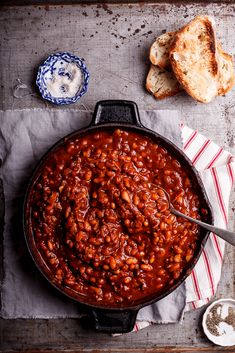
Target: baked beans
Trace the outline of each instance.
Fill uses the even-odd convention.
[[[92,133],[83,137],[69,139],[50,154],[41,169],[30,195],[31,225],[35,243],[45,263],[53,275],[55,284],[72,289],[79,296],[88,297],[90,301],[104,305],[116,306],[129,305],[142,298],[154,294],[161,294],[179,280],[190,265],[196,248],[199,234],[198,226],[171,213],[164,192],[158,186],[162,186],[169,194],[175,208],[192,217],[200,219],[200,202],[186,169],[171,153],[148,137],[137,133],[116,129],[117,130]]]

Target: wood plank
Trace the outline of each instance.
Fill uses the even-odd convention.
[[[157,4],[162,3],[177,4],[175,3],[184,4],[193,4],[197,3],[202,4],[206,4],[209,2],[206,0],[198,0],[194,1],[190,0],[186,1],[178,0],[157,0],[153,1],[149,0],[108,0],[104,2],[103,0],[67,0],[69,1],[61,0],[7,0],[1,0],[0,6],[25,6],[34,5],[40,6],[40,5],[49,7],[55,5],[62,5],[67,6],[67,5],[96,4],[136,4],[141,3],[145,4],[149,3],[153,3]],[[223,0],[222,2],[230,4],[234,2],[234,0]],[[210,3],[221,3],[222,0],[210,0]]]
[[[96,349],[92,350],[82,349],[76,350],[78,349],[67,349],[59,350],[61,349],[53,350],[27,350],[27,353],[61,353],[59,352],[68,353],[159,353],[157,352],[164,353],[187,353],[204,352],[208,352],[212,353],[213,352],[217,353],[221,352],[221,349],[217,347],[203,348],[194,348],[190,347],[182,348],[177,348],[165,347],[167,348],[139,349],[114,349],[116,350],[110,349],[98,350]],[[234,349],[230,347],[226,347],[222,349],[224,350],[222,351],[229,353],[234,353]],[[4,351],[4,353],[12,353],[23,352],[18,350],[11,351],[13,350],[7,350],[9,351]]]
[[[6,7],[0,10],[0,20],[1,43],[0,52],[0,109],[44,108],[53,109],[65,109],[45,104],[38,95],[28,96],[23,99],[13,98],[12,91],[18,77],[36,93],[35,76],[38,65],[51,53],[61,50],[68,50],[84,57],[91,73],[91,79],[88,92],[81,101],[71,108],[93,110],[96,101],[110,98],[135,100],[141,109],[178,109],[184,122],[203,133],[235,154],[234,134],[235,128],[235,90],[225,97],[218,97],[212,104],[205,105],[195,102],[184,94],[162,101],[157,102],[145,91],[144,82],[148,67],[148,50],[155,37],[165,30],[171,30],[179,27],[196,14],[207,13],[215,17],[218,27],[218,37],[229,52],[235,55],[235,23],[234,19],[235,5],[232,1],[229,5],[225,2],[215,4],[203,2],[204,3],[176,3],[169,6],[169,2],[150,4],[117,5],[113,4],[105,6],[97,5],[82,6]],[[207,340],[201,329],[201,318],[204,308],[186,314],[182,325],[155,325],[136,333],[132,333],[113,338],[108,335],[95,332],[90,328],[85,328],[79,320],[66,319],[60,320],[1,320],[2,351],[36,350],[91,352],[182,352],[202,351],[209,352],[225,350],[231,352],[235,350],[224,348],[219,349]],[[216,297],[235,297],[235,251],[228,244],[223,266],[223,273]],[[234,229],[235,198],[233,193],[230,203],[229,223],[230,229]]]

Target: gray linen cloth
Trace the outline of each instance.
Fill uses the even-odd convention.
[[[3,181],[5,201],[4,252],[4,276],[1,295],[2,303],[1,317],[6,318],[78,318],[85,314],[81,309],[78,304],[60,293],[46,281],[34,264],[28,252],[22,231],[22,203],[26,186],[33,169],[40,157],[59,139],[69,133],[88,125],[91,119],[91,112],[75,110],[56,110],[29,109],[25,110],[0,111],[0,157],[2,161],[1,172],[1,177]],[[184,283],[174,292],[162,300],[139,311],[138,319],[153,322],[177,322],[181,320],[184,311],[186,298]],[[147,127],[160,133],[181,147],[181,141],[178,112],[174,111],[140,111],[141,121]]]

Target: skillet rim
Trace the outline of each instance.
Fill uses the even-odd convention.
[[[209,236],[210,232],[204,230],[205,234],[201,238],[197,253],[192,262],[189,268],[185,271],[183,276],[171,287],[165,292],[158,296],[151,295],[150,299],[144,297],[140,303],[128,306],[119,306],[98,305],[81,300],[75,297],[76,296],[65,291],[66,287],[53,282],[53,281],[45,272],[43,266],[49,269],[36,246],[32,232],[30,232],[30,222],[27,216],[29,216],[30,209],[29,204],[31,191],[40,174],[40,170],[46,160],[57,148],[76,136],[80,137],[99,130],[103,131],[118,128],[133,130],[138,133],[149,136],[153,139],[159,139],[171,153],[175,154],[178,159],[182,162],[182,159],[185,167],[190,167],[189,174],[197,181],[197,185],[196,189],[199,189],[204,202],[209,212],[208,217],[210,221],[209,223],[214,224],[214,218],[213,209],[210,202],[203,183],[199,173],[185,153],[181,149],[168,139],[158,133],[143,126],[142,124],[138,125],[129,124],[121,122],[117,122],[113,123],[108,123],[93,125],[89,125],[86,127],[75,131],[61,138],[46,151],[36,164],[34,168],[28,183],[24,198],[23,207],[23,227],[24,235],[28,249],[35,264],[40,271],[49,283],[66,296],[80,304],[92,309],[102,310],[111,312],[124,311],[133,311],[135,312],[144,307],[160,300],[167,296],[183,283],[193,270],[201,255]]]

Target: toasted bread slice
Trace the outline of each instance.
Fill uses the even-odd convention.
[[[176,77],[187,93],[200,102],[209,103],[218,93],[218,78],[219,74],[217,59],[217,55],[215,33],[213,27],[214,24],[212,19],[207,16],[198,16],[179,31],[176,34],[169,53],[171,65]]]
[[[169,52],[170,47],[175,37],[176,32],[167,32],[167,33],[160,35],[151,46],[150,51],[149,57],[152,64],[154,65],[158,65],[161,69],[166,69],[170,67]]]
[[[158,66],[152,65],[151,65],[146,81],[146,87],[149,92],[153,94],[155,98],[159,99],[163,99],[178,94],[182,89],[179,83],[176,79],[173,73],[160,68]]]
[[[233,62],[232,56],[226,53],[220,48],[218,49],[219,53],[218,57],[219,73],[219,79],[218,77],[219,84],[218,91],[218,95],[222,95],[226,94],[229,90],[231,90],[234,85],[235,81],[234,71]]]
[[[217,43],[216,48],[217,46],[217,53],[218,53],[217,57],[219,74],[218,81],[219,85],[218,86],[218,95],[223,95],[227,93],[234,86],[235,80],[232,56],[224,52],[222,48],[220,43]],[[156,39],[152,46],[150,50],[150,59],[153,64],[158,66],[162,68],[170,68],[169,51],[175,37],[176,32],[169,32],[162,35]]]

